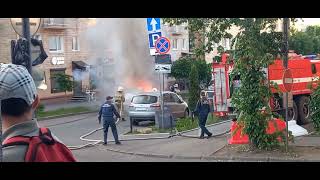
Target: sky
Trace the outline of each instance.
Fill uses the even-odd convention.
[[[309,25],[320,25],[320,18],[303,18],[304,23],[303,21],[302,23],[304,24]]]
[[[301,19],[298,19],[298,22],[296,22],[295,26],[298,30],[302,30],[306,28],[308,26],[315,25],[319,25],[320,27],[320,18],[303,18],[303,22]]]

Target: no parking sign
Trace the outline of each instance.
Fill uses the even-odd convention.
[[[165,54],[169,52],[170,48],[170,42],[168,38],[164,37],[159,37],[161,38],[158,38],[155,44],[155,47],[158,53],[161,54]]]

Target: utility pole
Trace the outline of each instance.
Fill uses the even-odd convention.
[[[289,31],[290,22],[289,18],[283,18],[283,53],[283,65],[285,70],[288,69],[288,57],[289,45],[288,41]],[[288,92],[285,92],[285,110],[286,128],[286,142],[285,147],[287,153],[288,150],[288,115]]]

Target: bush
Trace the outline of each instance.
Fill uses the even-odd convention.
[[[186,117],[188,118],[182,118],[177,120],[176,125],[177,130],[180,132],[180,131],[184,131],[196,128],[198,127],[198,119],[196,116],[193,121],[191,117]],[[205,124],[209,125],[217,122],[221,120],[217,117],[211,114],[208,115],[207,123]]]

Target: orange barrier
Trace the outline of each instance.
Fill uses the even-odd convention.
[[[248,144],[249,142],[249,138],[247,134],[242,134],[243,127],[239,127],[238,123],[235,121],[233,121],[231,127],[231,134],[233,134],[229,140],[229,144]],[[276,130],[280,131],[285,129],[286,125],[286,124],[283,120],[277,119],[272,120],[274,121],[269,121],[267,131],[266,129],[267,134],[272,134],[276,132]],[[281,137],[278,137],[278,140],[281,141]],[[275,126],[276,123],[277,129]],[[233,132],[236,131],[235,133]]]

